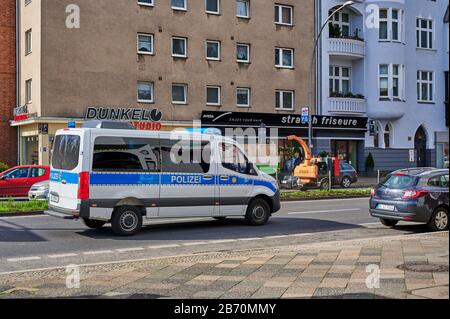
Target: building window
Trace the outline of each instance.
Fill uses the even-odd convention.
[[[279,68],[293,68],[293,63],[294,54],[293,56],[294,51],[293,49],[283,48],[275,48],[275,66]]]
[[[417,18],[416,23],[416,30],[417,44],[417,48],[429,49],[433,49],[433,21],[428,19]]]
[[[283,110],[293,110],[294,108],[294,91],[278,90],[277,90],[275,94],[275,105],[276,109]]]
[[[292,25],[293,23],[293,7],[291,6],[276,4],[275,7],[275,23],[277,24],[288,25]]]
[[[384,41],[399,41],[399,42],[403,40],[403,25],[404,15],[402,10],[396,9],[379,9],[379,40]]]
[[[250,107],[250,102],[251,92],[250,88],[237,88],[236,92],[237,98],[237,106],[240,107]]]
[[[138,54],[153,54],[153,35],[151,34],[138,34]]]
[[[220,0],[205,0],[206,12],[210,14],[220,14]]]
[[[207,89],[207,105],[218,106],[222,105],[221,104],[221,87],[219,86],[208,86]]]
[[[172,103],[175,104],[187,104],[187,96],[188,88],[186,84],[173,84],[172,87]]]
[[[330,94],[335,93],[347,94],[351,91],[350,72],[350,68],[346,67],[332,66],[329,69],[330,75],[329,73],[329,78]]]
[[[383,64],[379,66],[379,97],[382,99],[387,99],[402,100],[404,95],[404,65],[388,64]]]
[[[421,102],[433,102],[434,98],[433,94],[434,86],[433,81],[434,83],[434,76],[433,72],[429,71],[417,71],[417,93],[418,101]]]
[[[186,38],[178,37],[173,37],[172,40],[172,55],[173,57],[182,58],[186,58],[187,56],[187,40]]]
[[[379,142],[380,127],[378,122],[375,123],[374,132],[374,146],[375,148],[379,148],[380,147]]]
[[[143,103],[153,103],[154,101],[154,93],[153,95],[154,86],[152,82],[138,82],[137,88],[138,102]]]
[[[384,135],[384,147],[386,148],[390,148],[391,142],[390,144],[391,133],[390,126],[388,125],[385,126]]]
[[[237,62],[242,63],[249,63],[250,61],[250,45],[248,44],[237,44]]]
[[[337,13],[332,17],[331,22],[334,26],[338,26],[340,28],[342,37],[343,36],[350,36],[350,17],[349,13],[341,11]],[[332,12],[333,11],[328,12],[331,14]]]
[[[249,18],[250,16],[250,1],[248,0],[236,0],[236,16],[240,18]]]
[[[32,51],[32,29],[29,29],[29,30],[25,32],[25,55],[27,55],[31,53]]]
[[[171,0],[171,8],[175,10],[181,10],[186,11],[187,9],[187,0]]]
[[[138,0],[138,4],[144,6],[154,6],[154,1],[152,0]]]
[[[26,104],[30,104],[32,101],[32,79],[30,79],[26,81],[25,86],[26,88],[25,92],[25,96]]]
[[[207,42],[206,40],[206,59],[209,60],[220,60],[220,49],[221,45],[219,41],[212,41],[208,40]]]

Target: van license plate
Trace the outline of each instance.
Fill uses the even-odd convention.
[[[50,194],[50,201],[56,203],[60,202],[59,201],[59,195]]]
[[[395,210],[395,206],[393,205],[378,204],[377,208],[381,210],[393,211]]]

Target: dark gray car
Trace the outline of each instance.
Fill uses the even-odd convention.
[[[372,190],[372,195],[370,201],[370,212],[372,216],[380,218],[380,220],[384,225],[392,227],[396,225],[399,221],[408,221],[426,223],[432,230],[437,231],[447,230],[449,226],[448,220],[449,198],[449,169],[406,169],[394,172],[388,175],[385,180]]]

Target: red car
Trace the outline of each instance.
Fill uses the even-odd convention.
[[[18,166],[10,169],[1,173],[0,174],[0,197],[28,197],[28,193],[32,185],[36,183],[44,181],[49,179],[50,167],[46,166],[28,165],[24,166]]]

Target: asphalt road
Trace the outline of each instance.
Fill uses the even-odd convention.
[[[177,220],[155,220],[147,223],[138,235],[131,237],[115,237],[108,225],[100,230],[90,230],[79,221],[68,221],[45,216],[0,218],[0,274],[9,272],[65,266],[71,264],[79,265],[140,259],[215,251],[243,249],[254,249],[302,243],[341,240],[356,238],[373,237],[425,231],[424,227],[407,225],[394,229],[389,229],[379,225],[378,220],[371,217],[368,212],[368,198],[361,199],[351,199],[291,202],[283,202],[281,211],[274,215],[267,225],[260,227],[253,227],[246,225],[243,219],[235,218],[221,222],[208,218]]]

